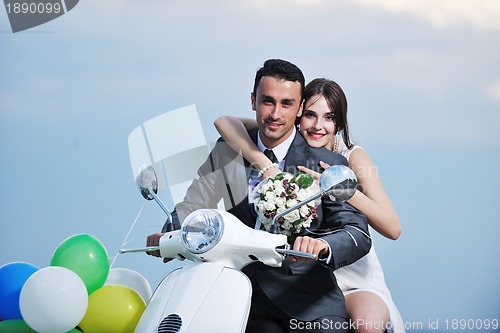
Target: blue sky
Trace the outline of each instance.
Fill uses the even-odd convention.
[[[196,104],[208,142],[218,138],[212,123],[217,116],[225,114],[253,117],[249,99],[255,72],[265,59],[278,57],[292,61],[302,68],[308,81],[318,76],[336,80],[345,90],[349,103],[349,122],[355,139],[366,148],[378,167],[385,186],[401,218],[404,234],[395,242],[376,236],[376,246],[389,287],[407,325],[440,320],[442,330],[446,319],[500,319],[500,265],[498,261],[500,222],[497,211],[500,153],[500,5],[495,1],[480,0],[434,1],[347,0],[205,1],[179,1],[85,0],[60,18],[23,32],[12,34],[5,10],[0,10],[0,199],[0,264],[21,260],[43,267],[48,266],[53,251],[65,238],[78,233],[91,233],[103,242],[111,256],[116,253],[140,209],[144,207],[127,245],[144,246],[146,235],[159,229],[165,217],[156,204],[144,202],[136,189],[129,161],[127,139],[133,129],[151,118],[180,107]],[[172,266],[137,254],[118,257],[114,267],[128,267],[142,273],[154,287]],[[190,140],[190,126],[188,118],[178,140]]]

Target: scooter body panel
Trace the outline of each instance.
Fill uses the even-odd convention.
[[[240,271],[215,263],[196,263],[191,265],[187,265],[172,272],[160,283],[149,302],[134,332],[139,333],[185,332],[191,333],[208,332],[232,333],[245,331],[248,315],[250,309],[252,288],[249,279]],[[169,330],[162,330],[167,326]]]

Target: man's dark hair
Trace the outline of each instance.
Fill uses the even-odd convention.
[[[287,61],[279,59],[270,59],[265,61],[264,65],[257,71],[255,79],[253,92],[255,96],[259,84],[262,77],[267,76],[272,77],[276,79],[295,82],[299,82],[301,86],[301,96],[304,96],[305,83],[305,79],[303,74],[301,70],[295,65]]]

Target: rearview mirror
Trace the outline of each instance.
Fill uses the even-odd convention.
[[[144,164],[146,165],[141,166],[140,170],[136,178],[136,183],[140,190],[143,197],[148,200],[152,200],[155,198],[151,193],[157,194],[158,190],[158,183],[156,174],[153,167],[150,165]]]
[[[357,189],[358,183],[357,178],[353,170],[343,165],[334,165],[326,169],[322,174],[320,180],[320,188],[323,195],[328,195],[340,201],[346,201],[350,199],[355,193]]]

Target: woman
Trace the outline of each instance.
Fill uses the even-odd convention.
[[[359,188],[348,202],[366,215],[372,228],[389,239],[397,239],[401,232],[399,219],[388,197],[378,176],[377,169],[364,149],[350,143],[347,119],[347,100],[340,86],[333,81],[325,79],[316,79],[306,85],[304,96],[305,102],[299,124],[299,131],[311,147],[325,147],[344,155],[358,178]],[[370,253],[356,262],[335,271],[338,283],[345,295],[346,307],[356,332],[382,332],[386,329],[390,332],[399,333],[404,331],[404,325],[385,283],[383,272],[373,246]],[[251,163],[254,168],[261,170],[260,174],[262,179],[275,175],[281,172],[260,150],[247,135],[247,130],[257,127],[256,121],[250,119],[222,116],[213,123],[223,138],[236,149],[241,151],[244,158]],[[298,167],[301,171],[310,173],[318,178],[318,174],[304,167]],[[324,169],[330,165],[322,163]]]

